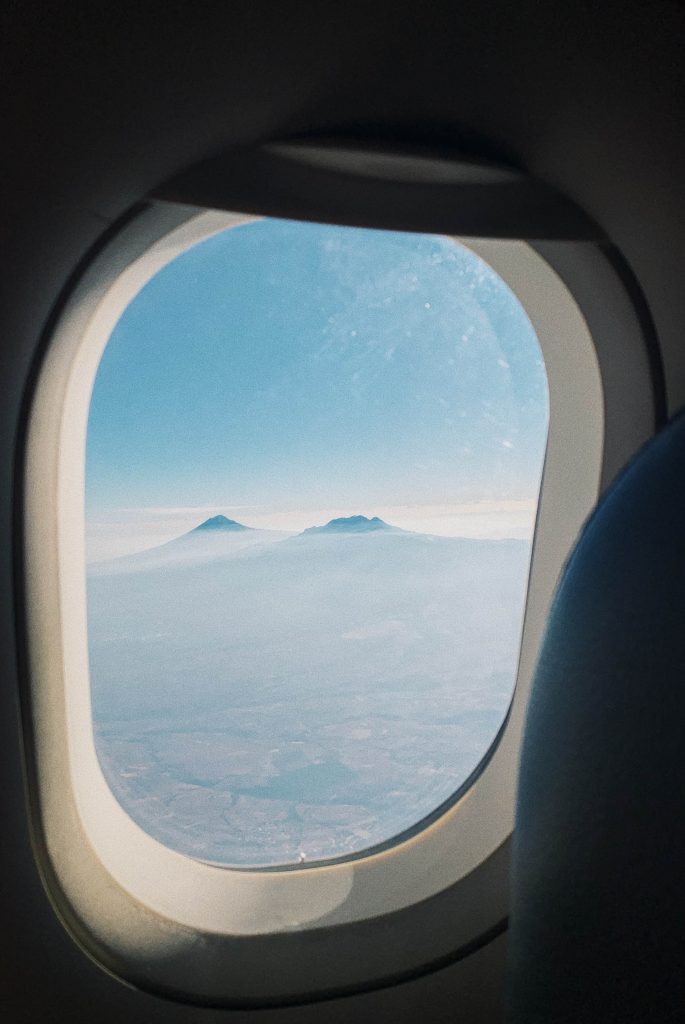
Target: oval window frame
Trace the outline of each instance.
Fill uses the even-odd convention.
[[[51,338],[33,394],[25,451],[24,568],[36,846],[49,893],[70,931],[90,954],[119,976],[162,992],[221,1005],[263,1005],[297,999],[303,991],[355,990],[436,960],[498,926],[506,912],[506,847],[513,823],[516,766],[534,661],[558,574],[605,478],[607,374],[584,314],[550,264],[555,243],[548,243],[545,260],[523,241],[456,239],[484,259],[518,296],[536,331],[545,358],[550,394],[550,421],[515,695],[505,726],[473,783],[439,816],[400,842],[354,858],[296,869],[246,871],[205,864],[169,850],[137,827],[111,794],[97,763],[90,716],[86,623],[83,501],[87,418],[92,385],[103,348],[125,307],[150,278],[182,251],[215,233],[255,218],[157,202],[141,211],[98,254],[75,287]],[[623,439],[612,436],[612,458],[623,462],[654,430],[654,409],[640,388],[650,371],[640,323],[618,277],[596,247],[588,243],[558,243],[567,255],[570,245],[605,288],[608,304],[621,316],[623,358],[632,359],[636,393],[642,396]],[[476,906],[470,893],[477,873],[499,862],[496,893]],[[403,936],[407,914],[427,918],[408,943]],[[452,911],[444,921],[432,909],[449,900]]]

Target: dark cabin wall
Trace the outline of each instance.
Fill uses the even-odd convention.
[[[30,366],[56,300],[75,267],[111,222],[172,174],[223,150],[293,134],[380,124],[390,137],[459,146],[512,160],[566,194],[595,219],[620,250],[643,288],[660,340],[671,409],[685,400],[685,298],[680,261],[685,250],[683,109],[685,82],[679,64],[685,29],[685,12],[679,4],[658,0],[648,3],[473,2],[400,5],[384,0],[338,4],[239,2],[230,3],[64,4],[28,1],[5,4],[0,17],[0,125],[2,150],[0,316],[0,636],[0,791],[2,795],[0,1012],[7,1021],[241,1021],[249,1015],[181,1008],[127,990],[92,964],[72,945],[51,911],[32,860],[22,779],[12,541],[15,474],[14,452],[21,430],[21,404]],[[504,940],[425,981],[318,1007],[255,1015],[265,1021],[426,1020],[492,1020],[500,1017]]]

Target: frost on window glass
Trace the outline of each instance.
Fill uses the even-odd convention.
[[[505,718],[515,682],[532,538],[547,430],[547,385],[539,344],[522,306],[501,279],[469,249],[445,237],[261,220],[223,231],[188,250],[155,276],[130,304],[111,336],[99,367],[90,410],[87,450],[88,635],[94,736],[102,770],[121,805],[144,830],[169,847],[198,859],[236,866],[272,866],[348,856],[398,837],[440,808],[467,781],[491,747]]]

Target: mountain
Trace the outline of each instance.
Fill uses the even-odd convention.
[[[362,515],[347,516],[330,520],[327,524],[317,527],[311,527],[304,530],[301,536],[318,534],[356,534],[380,531],[389,531],[398,532],[396,528],[391,526],[376,516],[370,519]]]
[[[288,538],[291,534],[286,531],[265,530],[249,527],[220,514],[206,520],[183,534],[155,547],[133,554],[116,558],[103,562],[92,562],[89,568],[90,574],[105,575],[198,565],[227,558],[249,548],[256,548]]]
[[[188,535],[207,532],[232,532],[247,531],[252,529],[234,520],[230,519],[223,515],[216,515],[206,520],[190,531]]]

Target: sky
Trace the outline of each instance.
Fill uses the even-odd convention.
[[[532,529],[546,441],[548,406],[546,376],[536,335],[518,300],[495,272],[463,245],[444,237],[264,219],[224,231],[192,247],[156,275],[131,302],[111,336],[98,370],[90,410],[87,443],[86,505],[91,558],[109,557],[161,543],[219,512],[252,526],[296,530],[347,514],[377,515],[405,528],[448,535],[529,536]]]

